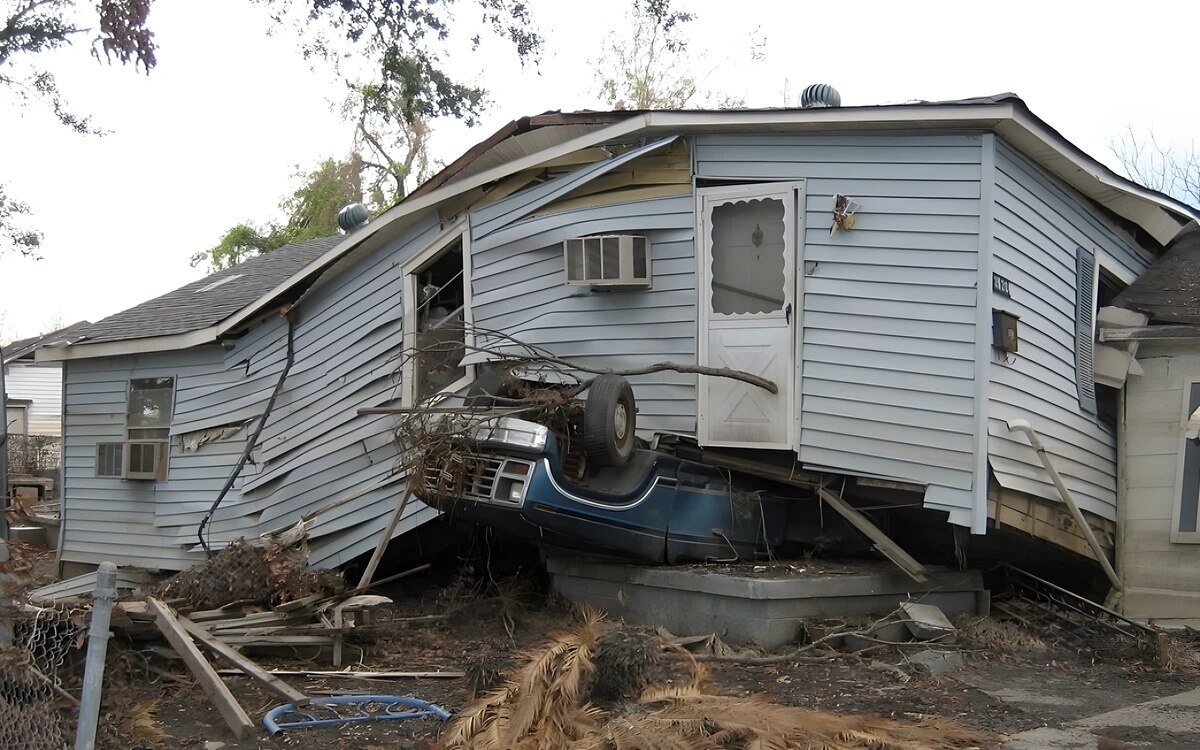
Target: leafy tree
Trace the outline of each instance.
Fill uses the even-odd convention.
[[[267,223],[260,228],[250,224],[240,224],[227,231],[217,246],[194,254],[191,259],[193,266],[207,263],[209,270],[222,270],[253,256],[274,250],[286,244],[336,234],[339,230],[336,214],[349,203],[365,202],[372,214],[386,210],[405,196],[410,182],[424,180],[431,166],[428,150],[431,127],[422,117],[408,123],[394,116],[394,102],[386,99],[381,88],[372,84],[353,85],[342,109],[343,115],[354,128],[354,151],[344,160],[326,159],[314,171],[297,173],[301,186],[281,202],[280,209],[287,218],[283,223]]]
[[[38,231],[22,227],[14,218],[30,213],[28,205],[20,201],[12,199],[6,194],[4,185],[0,185],[0,256],[6,251],[14,251],[18,254],[28,258],[39,259],[37,252],[43,235]]]
[[[353,155],[345,161],[326,159],[310,172],[298,173],[302,185],[280,203],[280,207],[287,218],[283,223],[268,223],[260,227],[248,223],[238,224],[227,231],[215,247],[192,254],[191,263],[194,267],[206,263],[210,271],[224,270],[247,259],[276,249],[290,243],[338,234],[337,212],[346,204],[361,201],[361,159]]]
[[[373,61],[374,90],[364,101],[387,102],[387,107],[371,105],[367,110],[369,118],[389,125],[401,125],[421,141],[424,124],[434,117],[449,116],[474,124],[486,100],[483,89],[454,79],[442,69],[451,37],[451,22],[455,0],[250,0],[269,9],[275,27],[293,27],[300,36],[305,59],[324,59],[340,68],[350,56]],[[147,21],[153,0],[0,0],[10,9],[0,30],[0,84],[23,102],[44,101],[64,125],[80,133],[99,133],[86,116],[77,115],[68,108],[51,73],[36,64],[40,52],[71,45],[89,30],[76,25],[85,8],[94,9],[98,27],[92,40],[92,56],[138,67],[148,72],[155,67],[157,48]],[[543,44],[522,0],[473,0],[485,24],[495,34],[511,42],[522,60],[535,59]],[[27,250],[40,246],[41,233],[14,230],[4,217],[28,212],[26,205],[11,200],[0,214],[0,241],[10,245],[13,233],[25,243],[11,245]],[[398,173],[397,164],[407,169],[385,192],[381,180],[372,189],[382,195],[403,195],[403,178],[415,167],[402,159],[371,160],[385,168],[380,173]],[[480,36],[469,39],[470,50],[480,46]],[[364,134],[379,134],[380,128],[364,128]]]
[[[616,37],[601,59],[600,93],[611,109],[683,109],[697,93],[699,86],[686,55],[688,43],[683,33],[684,26],[696,18],[695,14],[674,10],[670,0],[634,0],[628,15],[628,26],[631,30],[627,38]]]
[[[343,116],[354,125],[354,147],[360,161],[363,190],[373,208],[380,210],[391,206],[406,195],[410,181],[418,184],[428,177],[431,166],[428,148],[432,130],[429,121],[419,116],[407,121],[394,115],[404,105],[394,97],[389,98],[382,88],[373,84],[353,85],[343,107]]]
[[[485,102],[485,90],[454,79],[443,70],[456,0],[254,0],[270,8],[276,24],[293,26],[302,37],[302,50],[306,59],[322,59],[340,67],[351,50],[374,61],[374,85],[378,87],[378,100],[400,104],[377,114],[390,121],[396,119],[408,123],[449,116],[473,125]],[[495,34],[512,42],[521,60],[536,59],[544,43],[534,28],[526,5],[520,0],[474,0],[484,22]],[[469,40],[472,52],[480,46],[482,39],[476,35]]]
[[[77,114],[66,103],[53,74],[37,64],[39,53],[71,45],[80,35],[90,32],[76,24],[76,0],[8,0],[0,18],[0,87],[6,89],[22,107],[34,101],[48,107],[63,126],[82,134],[99,134],[89,117]],[[135,65],[148,72],[156,64],[153,34],[146,27],[151,0],[99,0],[95,5],[98,31],[93,39],[92,53],[98,60],[102,52],[106,60]],[[43,235],[39,231],[20,227],[13,218],[30,213],[28,205],[7,195],[0,184],[0,253],[13,252],[26,257],[37,258]]]
[[[695,56],[691,53],[685,27],[697,18],[696,14],[674,9],[671,0],[633,0],[623,28],[629,30],[612,33],[612,41],[598,62],[599,93],[609,108],[616,110],[681,109],[691,106],[714,106],[720,109],[734,109],[746,106],[743,99],[706,89],[703,76],[698,77],[696,71],[702,60],[710,57],[707,51]],[[750,61],[762,60],[764,42],[756,29],[750,40]]]

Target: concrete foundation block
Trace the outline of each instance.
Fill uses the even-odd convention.
[[[867,615],[882,616],[897,609],[900,603],[914,598],[936,606],[948,615],[977,614],[979,601],[988,601],[980,572],[931,568],[928,581],[920,585],[891,566],[868,563],[835,573],[799,573],[784,571],[759,575],[720,571],[703,566],[640,566],[564,557],[550,557],[546,562],[556,590],[571,601],[593,605],[627,621],[663,627],[680,636],[714,633],[732,643],[750,643],[769,650],[797,642],[806,619]]]

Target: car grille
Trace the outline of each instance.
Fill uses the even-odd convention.
[[[426,494],[443,499],[467,499],[479,501],[491,501],[496,477],[503,463],[503,459],[489,456],[474,456],[464,460],[450,460],[437,465],[427,466],[424,472],[424,490]]]

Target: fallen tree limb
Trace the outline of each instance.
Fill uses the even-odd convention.
[[[496,360],[516,364],[552,364],[578,371],[595,375],[612,374],[626,377],[651,374],[666,371],[673,371],[688,374],[696,374],[733,379],[753,385],[774,394],[779,392],[778,385],[773,381],[744,371],[731,369],[671,362],[663,362],[641,367],[621,369],[601,368],[590,367],[568,360],[545,354],[535,357],[520,355],[509,355],[502,351],[495,352]]]

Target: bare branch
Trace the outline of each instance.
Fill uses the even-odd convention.
[[[1185,148],[1177,148],[1171,143],[1163,144],[1151,129],[1145,136],[1139,135],[1131,125],[1127,125],[1125,133],[1110,142],[1110,149],[1130,178],[1149,188],[1166,194],[1176,199],[1194,206],[1200,206],[1200,156],[1197,152],[1194,143]]]

